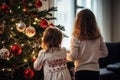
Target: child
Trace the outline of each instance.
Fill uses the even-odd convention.
[[[99,62],[98,64],[99,58],[106,57],[108,55],[108,51],[106,46],[104,42],[103,43],[103,39],[98,28],[94,14],[89,9],[85,9],[83,10],[82,10],[77,14],[76,19],[74,25],[73,33],[72,36],[73,34],[71,41],[71,48],[70,52],[67,56],[67,59],[73,61],[74,61],[75,69],[75,80],[99,80]]]
[[[54,27],[49,27],[44,31],[42,41],[42,47],[43,49],[39,52],[38,56],[33,65],[34,69],[36,70],[40,70],[42,67],[43,65],[44,71],[44,80],[71,80],[70,74],[68,68],[67,69],[66,54],[66,50],[67,49],[63,48],[60,47],[62,39],[62,32],[58,29]]]

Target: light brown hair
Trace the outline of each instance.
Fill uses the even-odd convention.
[[[50,27],[46,28],[46,29],[43,34],[42,43],[42,45],[41,45],[43,49],[48,50],[51,48],[59,48],[62,41],[62,33],[58,28],[54,27]]]
[[[88,9],[83,9],[85,10],[82,10],[77,14],[76,19],[74,25],[73,32],[73,36],[74,36],[81,40],[93,40],[99,38],[101,35],[97,25],[97,23],[94,15],[93,12]]]

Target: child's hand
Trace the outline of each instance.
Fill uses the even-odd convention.
[[[67,50],[67,54],[66,52],[67,56],[71,55],[70,54],[70,50]],[[66,57],[67,61],[67,62],[71,62],[72,61],[67,58],[69,57]]]

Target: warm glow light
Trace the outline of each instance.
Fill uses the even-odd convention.
[[[10,13],[12,13],[12,10],[10,10]]]
[[[13,44],[18,44],[16,42]]]
[[[11,58],[7,58],[7,61],[11,60],[9,59]]]
[[[39,20],[37,19],[39,18],[35,18],[35,21]]]
[[[10,37],[13,37],[11,34]]]
[[[17,23],[14,24],[17,25]]]
[[[13,27],[11,27],[11,30],[13,30]]]
[[[25,44],[21,44],[22,48],[24,45]]]
[[[36,59],[35,55],[34,57],[33,55],[33,59]]]
[[[37,24],[37,22],[33,22],[33,24]]]
[[[24,58],[24,62],[27,62],[29,60],[25,59]]]
[[[12,48],[12,44],[10,47]]]
[[[4,44],[4,41],[2,41],[2,44]]]
[[[33,50],[32,54],[36,53],[34,52]]]
[[[20,6],[18,6],[18,9],[20,9]]]
[[[13,17],[11,20],[12,21],[14,21]]]
[[[26,10],[27,9],[23,9],[24,13]]]

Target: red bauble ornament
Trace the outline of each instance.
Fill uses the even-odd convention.
[[[36,0],[35,5],[37,8],[43,7],[42,6],[42,2],[40,0]]]
[[[56,26],[52,23],[50,23],[49,26],[53,27]]]
[[[22,48],[18,45],[13,45],[11,49],[11,53],[16,56],[21,54],[22,50]]]
[[[1,5],[1,10],[5,13],[9,13],[10,11],[9,6],[4,3]]]
[[[35,58],[33,58],[32,61],[33,62],[37,59]]]
[[[42,28],[47,28],[48,27],[48,23],[47,20],[43,19],[39,22],[39,23]]]
[[[27,68],[24,72],[24,76],[26,79],[30,79],[33,78],[34,74],[34,72],[31,68]]]

